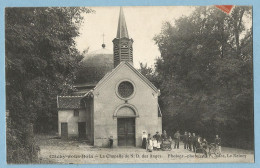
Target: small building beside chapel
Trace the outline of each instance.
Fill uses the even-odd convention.
[[[87,83],[83,83],[75,86],[76,90],[72,96],[57,96],[58,118],[58,131],[61,138],[66,139],[72,137],[76,137],[89,140],[94,146],[107,147],[109,142],[109,138],[112,136],[114,140],[114,146],[134,146],[138,147],[142,145],[142,132],[145,131],[154,135],[157,131],[162,132],[162,117],[158,103],[158,96],[160,95],[160,91],[145,77],[137,70],[133,66],[133,39],[129,38],[128,32],[123,11],[120,7],[120,11],[116,38],[113,41],[114,48],[113,51],[113,66],[111,69],[107,68],[108,72],[98,82],[92,81]],[[103,49],[105,49],[105,45],[102,45]]]

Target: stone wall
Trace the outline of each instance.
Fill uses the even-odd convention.
[[[59,110],[58,113],[58,132],[60,137],[61,135],[61,123],[64,122],[68,123],[68,136],[71,137],[77,137],[78,135],[78,122],[87,122],[87,114],[86,110],[82,110],[84,109],[80,110],[79,111],[79,116],[74,116],[74,110]],[[88,130],[87,128],[86,131]],[[87,123],[86,125],[88,125]],[[88,133],[87,134],[88,136]]]

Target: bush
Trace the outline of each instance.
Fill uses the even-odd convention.
[[[13,126],[10,118],[8,118],[7,121],[7,163],[10,164],[20,164],[37,163],[38,161],[38,157],[39,147],[36,145],[32,129],[32,125],[30,124],[24,124],[24,125],[17,128],[15,128],[14,124]]]

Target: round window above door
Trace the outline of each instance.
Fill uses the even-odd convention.
[[[134,92],[134,85],[129,81],[123,81],[119,83],[117,87],[117,94],[120,98],[125,99],[129,99],[133,96]]]

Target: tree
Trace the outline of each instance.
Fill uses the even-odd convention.
[[[252,79],[253,75],[252,68],[252,48],[251,7],[236,6],[230,16],[213,7],[199,7],[188,17],[183,17],[175,21],[174,26],[168,22],[165,23],[161,33],[155,36],[154,40],[158,46],[161,53],[161,58],[156,61],[155,68],[156,75],[162,77],[159,87],[162,93],[159,100],[163,115],[163,127],[173,132],[178,129],[196,132],[209,139],[216,134],[223,136],[223,143],[226,145],[247,148],[253,148],[253,94]],[[229,143],[234,140],[238,140],[234,143]]]
[[[143,75],[157,87],[159,87],[161,83],[162,79],[161,80],[160,76],[158,76],[156,71],[153,71],[155,70],[151,67],[148,67],[147,64],[140,63],[140,65],[139,72]]]
[[[86,8],[77,8],[72,7],[68,8],[6,8],[5,16],[6,20],[5,35],[6,33],[6,75],[7,91],[6,96],[7,104],[7,108],[10,112],[8,129],[12,130],[7,138],[10,140],[15,137],[15,142],[19,144],[17,150],[15,150],[16,145],[8,145],[8,151],[14,150],[17,155],[22,155],[20,160],[11,159],[7,162],[17,163],[15,162],[32,162],[32,160],[28,160],[28,154],[32,152],[26,147],[32,143],[27,135],[32,134],[27,128],[32,125],[35,132],[51,131],[56,129],[57,114],[56,107],[56,96],[60,94],[68,94],[72,88],[74,78],[78,63],[82,58],[75,46],[75,37],[79,35],[79,27],[83,20],[82,13],[88,13],[92,11]],[[13,158],[11,155],[15,153],[8,152],[8,158]]]

